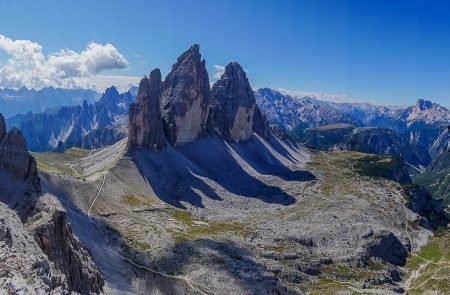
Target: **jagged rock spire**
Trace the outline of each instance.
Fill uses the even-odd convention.
[[[195,44],[180,56],[163,83],[163,89],[161,101],[161,107],[165,133],[169,142],[175,146],[194,141],[202,134],[206,131],[206,126],[209,110],[211,95],[208,73],[205,66],[205,60],[202,60],[199,50],[199,45]]]
[[[195,44],[178,58],[171,71],[162,83],[159,69],[152,71],[149,78],[143,78],[140,83],[136,103],[130,106],[129,115],[129,148],[141,147],[153,150],[159,150],[165,147],[167,142],[173,146],[177,146],[194,141],[207,131],[229,141],[238,142],[249,139],[255,132],[265,139],[270,138],[270,129],[267,121],[256,105],[256,100],[244,70],[237,62],[229,63],[225,68],[224,75],[210,89],[208,73],[199,51],[199,46]]]
[[[140,81],[139,89],[136,99],[136,103],[130,105],[129,116],[129,146],[132,148],[141,147],[153,150],[159,150],[165,147],[166,141],[163,128],[163,123],[160,108],[160,99],[162,86],[160,69],[155,69],[150,73],[149,78],[145,77]]]
[[[253,135],[253,118],[256,105],[256,101],[253,90],[251,88],[245,72],[237,62],[232,62],[227,65],[221,79],[216,81],[212,88],[212,98],[208,123],[210,130],[226,140],[236,142],[248,139]]]

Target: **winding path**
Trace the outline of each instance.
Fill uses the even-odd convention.
[[[106,173],[103,176],[102,183],[99,189],[88,210],[88,217],[95,225],[100,232],[104,235],[107,242],[108,247],[107,251],[116,255],[122,259],[122,260],[126,261],[136,267],[146,270],[163,277],[182,281],[194,291],[199,294],[204,295],[213,295],[216,293],[204,285],[195,284],[188,278],[184,276],[174,275],[167,274],[151,268],[139,264],[127,258],[122,255],[117,251],[111,247],[107,237],[105,233],[101,229],[96,220],[92,217],[90,213],[93,206],[100,195],[105,183]]]

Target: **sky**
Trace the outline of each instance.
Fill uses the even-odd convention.
[[[126,1],[48,0],[38,1],[0,0],[0,87],[83,87],[101,90],[113,83],[125,89],[157,67],[166,75],[178,56],[193,44],[198,43],[206,62],[211,81],[215,80],[222,66],[231,61],[238,61],[246,70],[252,87],[271,87],[301,96],[306,94],[320,98],[341,101],[367,101],[377,104],[412,104],[419,98],[429,99],[450,108],[450,1],[356,0],[352,1],[314,0],[254,1],[248,0],[144,1],[132,0]]]

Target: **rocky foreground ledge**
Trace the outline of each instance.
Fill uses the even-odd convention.
[[[10,294],[98,294],[102,292],[104,282],[89,254],[82,246],[78,239],[73,235],[70,224],[68,224],[66,211],[55,197],[46,193],[41,193],[41,189],[36,162],[32,156],[28,154],[25,141],[20,131],[14,128],[7,133],[4,117],[0,113],[0,202],[0,246],[1,252],[0,272],[0,289],[5,290]]]

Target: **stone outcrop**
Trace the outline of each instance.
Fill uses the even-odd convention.
[[[408,255],[408,250],[394,234],[390,232],[385,230],[380,230],[382,231],[372,232],[366,237],[367,239],[363,245],[367,252],[367,256],[377,258],[389,263],[399,266],[403,266],[406,262]]]
[[[164,124],[164,128],[168,141],[175,146],[191,142],[197,139],[201,134],[205,134],[211,96],[208,73],[205,66],[205,60],[202,60],[199,51],[199,45],[195,44],[178,58],[176,63],[172,66],[172,71],[168,74],[163,83],[163,89],[161,101],[162,105],[161,110]]]
[[[67,213],[58,200],[50,194],[45,194],[38,199],[34,214],[27,220],[26,226],[30,233],[32,233],[37,243],[42,250],[55,265],[58,270],[65,275],[70,290],[82,294],[97,293],[101,293],[104,282],[90,256],[88,252],[81,245],[78,239],[72,233],[71,227],[67,222]]]
[[[271,130],[268,122],[267,119],[261,111],[259,107],[257,106],[256,106],[253,119],[253,128],[254,132],[266,140],[269,140],[271,135]]]
[[[227,65],[223,74],[220,79],[215,82],[212,88],[212,98],[208,123],[210,130],[226,140],[236,142],[248,139],[253,135],[253,121],[256,104],[256,101],[253,90],[251,88],[245,72],[238,63],[232,62]]]
[[[40,190],[40,181],[38,176],[37,165],[33,157],[27,152],[25,139],[17,128],[13,128],[11,131],[7,132],[5,127],[6,125],[2,115],[0,115],[0,201],[17,211],[23,219],[33,207],[34,199]]]
[[[29,251],[39,256],[37,264],[31,263],[32,269],[44,268],[38,274],[42,276],[46,285],[41,290],[51,290],[45,294],[67,294],[74,292],[83,294],[100,293],[104,283],[89,254],[81,245],[72,233],[70,226],[67,222],[66,212],[59,201],[54,197],[48,194],[40,195],[40,182],[36,162],[32,156],[27,152],[27,145],[20,131],[15,128],[6,133],[4,118],[0,115],[0,201],[16,211],[22,220],[21,227],[25,224],[29,235],[35,238],[35,244],[28,240],[23,246],[25,251],[30,247]],[[0,236],[4,236],[4,241],[11,243],[12,239],[8,237],[8,228],[0,231]],[[2,282],[9,285],[9,289],[14,290],[17,282]],[[37,253],[34,248],[36,242],[42,252]],[[40,294],[30,290],[29,294]],[[55,273],[56,278],[52,279],[52,273]],[[40,256],[46,256],[42,260]]]
[[[12,210],[0,202],[0,292],[2,294],[30,294],[34,295],[43,294],[70,294],[66,278],[61,272],[56,269],[54,265],[43,252],[36,242],[31,234],[26,230],[17,213]]]
[[[266,119],[257,106],[255,96],[243,68],[236,62],[229,63],[226,67],[223,76],[210,88],[208,74],[205,67],[205,60],[202,60],[199,51],[199,46],[195,44],[179,57],[164,81],[161,81],[161,75],[159,69],[153,70],[150,74],[149,78],[145,77],[140,81],[136,102],[130,106],[129,115],[129,124],[128,145],[130,149],[141,148],[157,151],[162,149],[168,144],[175,147],[194,141],[204,134],[216,135],[228,141],[237,142],[249,139],[255,132],[266,140],[270,139],[271,130]]]
[[[20,181],[30,182],[36,190],[40,190],[39,179],[37,173],[37,167],[36,162],[33,157],[30,156],[26,148],[26,143],[21,133],[17,128],[13,128],[11,131],[7,132],[6,131],[0,132],[0,171],[9,171]],[[6,125],[0,116],[0,127]]]
[[[159,150],[165,147],[166,141],[164,133],[163,124],[160,107],[160,102],[162,86],[160,69],[155,69],[150,73],[149,78],[145,77],[141,80],[136,100],[136,102],[130,106],[129,115],[129,145],[131,148],[142,147],[153,150]]]

